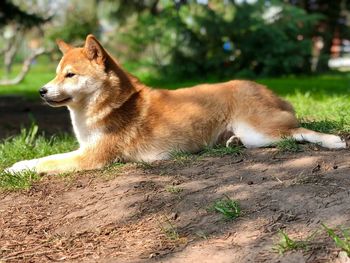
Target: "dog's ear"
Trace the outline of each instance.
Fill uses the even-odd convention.
[[[69,51],[69,50],[73,48],[74,47],[68,44],[62,40],[61,39],[57,39],[56,42],[59,48],[63,54],[64,54]]]
[[[85,52],[89,60],[96,60],[97,63],[102,65],[103,64],[105,63],[107,57],[107,53],[106,52],[102,46],[95,37],[91,34],[89,34],[86,39],[84,48],[85,50]]]

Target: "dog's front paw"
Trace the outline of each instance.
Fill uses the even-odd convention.
[[[36,167],[38,163],[38,159],[34,159],[32,160],[26,160],[18,162],[14,164],[10,167],[4,170],[5,172],[13,174],[25,171],[36,171]]]

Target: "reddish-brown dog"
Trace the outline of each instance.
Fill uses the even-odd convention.
[[[75,48],[59,40],[58,45],[64,55],[57,68],[57,76],[40,90],[41,97],[52,106],[67,106],[70,111],[74,131],[80,146],[78,150],[68,153],[54,155],[38,159],[21,161],[6,170],[10,172],[17,172],[28,169],[34,170],[39,173],[55,173],[100,168],[114,161],[151,161],[169,158],[172,151],[198,152],[204,147],[216,144],[223,134],[231,134],[227,144],[238,138],[247,147],[261,147],[270,145],[285,137],[291,137],[297,140],[317,143],[327,148],[345,148],[346,144],[339,136],[324,134],[300,128],[291,105],[278,97],[262,85],[248,81],[231,81],[223,83],[199,85],[191,88],[185,88],[172,91],[151,89],[123,70],[116,60],[111,57],[94,36],[88,35],[84,48]]]

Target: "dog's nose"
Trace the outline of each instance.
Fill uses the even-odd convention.
[[[48,91],[46,87],[42,87],[39,91],[41,97],[45,97],[44,96],[47,92]]]

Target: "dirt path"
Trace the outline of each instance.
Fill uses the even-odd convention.
[[[0,193],[0,262],[202,262],[235,262],[340,262],[338,258],[339,250],[321,228],[321,223],[331,226],[350,226],[350,151],[316,151],[307,149],[303,152],[291,154],[279,153],[273,149],[258,150],[244,150],[243,155],[209,158],[193,161],[173,161],[161,162],[150,165],[140,164],[130,164],[100,172],[81,173],[73,177],[44,177],[28,191]],[[271,249],[279,240],[278,229],[282,229],[293,238],[306,238],[319,229],[306,251],[287,252],[282,256]],[[240,202],[243,214],[237,220],[226,221],[218,214],[209,209],[213,202],[225,195]]]
[[[72,131],[68,111],[64,108],[53,108],[46,105],[41,101],[29,101],[21,97],[15,96],[0,96],[0,139],[2,139],[19,133],[21,128],[30,126],[33,121],[40,127],[40,131],[45,132],[48,136],[59,132],[68,132]]]

